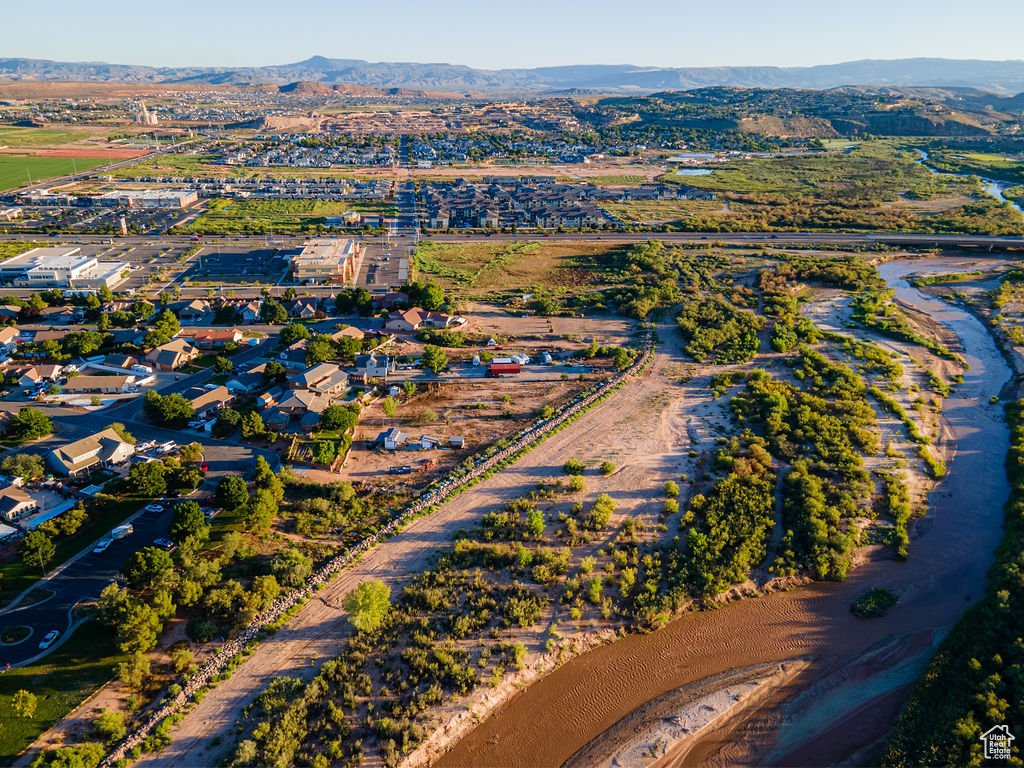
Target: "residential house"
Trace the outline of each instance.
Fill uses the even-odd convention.
[[[243,333],[236,328],[234,329],[212,329],[196,333],[192,338],[192,343],[197,347],[201,349],[222,349],[229,343],[239,344],[243,341],[244,337]]]
[[[375,440],[375,444],[387,450],[396,450],[404,444],[409,438],[397,428],[392,427],[380,433]]]
[[[139,365],[140,361],[135,357],[130,355],[118,353],[106,355],[103,361],[104,366],[126,370],[131,370],[132,366]]]
[[[280,399],[286,396],[286,390],[279,386],[273,386],[265,392],[257,396],[257,406],[261,409],[266,409],[270,408],[278,403]]]
[[[347,326],[331,334],[331,338],[335,341],[338,341],[343,338],[352,338],[360,341],[365,338],[366,334],[364,331],[353,326]]]
[[[25,387],[31,387],[42,382],[42,377],[35,366],[21,366],[8,371],[8,377],[14,380],[18,386]]]
[[[462,436],[450,436],[448,440],[449,446],[454,449],[461,449],[465,447],[465,438]]]
[[[307,298],[298,298],[284,302],[284,307],[289,317],[297,319],[313,319],[317,317],[318,309],[318,304],[315,298],[305,297]]]
[[[276,406],[279,411],[295,416],[310,412],[320,414],[333,402],[331,397],[320,393],[303,389],[290,391],[284,394]]]
[[[0,305],[0,322],[7,322],[16,321],[19,319],[21,312],[21,308],[14,305]]]
[[[136,376],[130,375],[80,375],[70,379],[63,387],[63,393],[68,394],[119,394],[127,392],[134,384]]]
[[[278,355],[278,361],[282,363],[286,368],[295,369],[305,368],[307,340],[303,339],[294,343],[282,351]]]
[[[8,522],[14,522],[32,512],[38,510],[38,501],[28,493],[16,485],[11,484],[0,489],[0,518]]]
[[[161,370],[169,371],[177,369],[192,360],[200,354],[198,350],[184,339],[177,338],[152,350],[145,356],[145,360]]]
[[[47,458],[50,464],[58,473],[69,476],[76,476],[98,466],[110,466],[123,463],[134,455],[134,446],[124,441],[115,430],[109,428],[90,436],[61,446],[51,451]]]
[[[177,302],[169,307],[178,317],[183,322],[195,322],[201,320],[212,312],[212,308],[209,301],[205,299],[193,299],[195,300],[184,302]]]
[[[456,325],[462,325],[466,323],[463,318],[436,311],[430,311],[416,307],[390,314],[385,324],[387,330],[410,332],[424,327],[437,328],[446,328]]]
[[[7,326],[3,327],[0,327],[0,348],[6,348],[14,346],[20,334],[20,330],[15,326]]]
[[[226,386],[219,386],[210,390],[190,390],[184,395],[190,398],[190,403],[195,413],[195,419],[204,420],[210,419],[234,400],[234,396]]]
[[[323,394],[334,395],[341,393],[348,388],[348,374],[342,370],[337,364],[324,362],[293,375],[289,379],[290,385],[297,389],[305,389]]]
[[[236,394],[240,393],[245,394],[255,392],[263,386],[265,382],[265,378],[261,372],[250,370],[250,371],[239,374],[224,383],[230,392]]]
[[[385,379],[396,370],[396,364],[395,359],[387,355],[379,355],[375,353],[364,354],[355,357],[355,367],[357,375],[361,376],[364,380],[375,379]]]
[[[224,302],[221,306],[227,305],[231,307],[237,312],[241,323],[250,324],[257,322],[260,318],[260,311],[262,307],[262,299],[254,299],[252,300],[231,300]]]
[[[115,346],[120,346],[124,345],[136,347],[142,347],[145,332],[139,329],[131,328],[133,329],[112,329],[107,332]]]
[[[35,366],[37,372],[43,381],[54,381],[59,378],[63,370],[63,366],[58,364],[40,364]]]
[[[291,415],[281,411],[276,408],[270,408],[262,414],[263,422],[266,428],[272,430],[279,432],[284,432],[289,428],[291,420]]]

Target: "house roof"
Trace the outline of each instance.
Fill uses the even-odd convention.
[[[226,386],[218,386],[217,388],[204,392],[190,401],[193,408],[198,411],[214,404],[223,404],[233,399],[233,396]]]
[[[26,503],[34,502],[34,498],[17,486],[11,485],[0,489],[0,517],[8,517],[22,505]]]
[[[119,388],[123,388],[134,381],[135,377],[131,375],[81,375],[70,379],[64,387],[65,391],[83,390],[97,388],[107,388],[111,386],[115,386]]]
[[[292,376],[292,381],[298,385],[316,391],[323,391],[333,389],[347,383],[348,376],[337,364],[324,362],[307,369]]]
[[[125,443],[114,429],[109,428],[90,436],[61,446],[53,450],[50,455],[59,463],[71,473],[87,468],[102,461],[109,459],[119,447],[130,444]]]
[[[278,409],[285,411],[290,410],[294,411],[302,410],[320,413],[331,404],[332,399],[319,393],[308,390],[293,390],[283,397],[277,405]]]

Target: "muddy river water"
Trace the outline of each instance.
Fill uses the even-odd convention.
[[[909,688],[947,631],[983,593],[986,572],[1001,534],[1002,508],[1009,492],[1003,466],[1009,440],[1000,405],[989,405],[989,397],[999,392],[1012,374],[992,338],[975,316],[922,294],[904,281],[906,274],[942,267],[942,260],[893,261],[880,267],[881,275],[900,298],[950,328],[961,339],[970,368],[943,407],[955,447],[947,478],[931,493],[929,516],[912,542],[908,561],[900,563],[884,553],[855,569],[844,583],[819,583],[681,617],[655,633],[627,637],[576,658],[528,688],[476,728],[437,763],[446,768],[531,767],[558,766],[646,702],[675,689],[747,666],[802,657],[812,660],[805,670],[758,706],[702,737],[684,756],[658,764],[766,765],[824,765],[861,762],[885,737]],[[872,586],[887,586],[899,594],[897,606],[884,618],[862,621],[850,614],[849,604]]]

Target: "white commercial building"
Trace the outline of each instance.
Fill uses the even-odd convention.
[[[363,250],[362,244],[352,239],[341,240],[321,238],[310,240],[304,243],[303,250],[292,258],[292,271],[297,282],[310,285],[323,284],[342,284],[354,281],[358,270],[358,260]]]
[[[96,257],[83,254],[78,247],[43,247],[34,249],[0,263],[0,282],[39,289],[55,287],[85,290],[96,290],[104,286],[112,288],[122,282],[130,265],[117,262],[100,262]]]

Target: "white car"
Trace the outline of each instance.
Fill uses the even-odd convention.
[[[93,551],[94,554],[101,554],[107,550],[112,543],[112,539],[106,538],[99,541],[94,548]]]
[[[39,644],[38,648],[44,650],[50,648],[59,636],[59,631],[55,630],[48,632]]]
[[[163,511],[164,509],[163,505],[154,503],[155,504],[150,504],[144,507],[144,511],[154,513],[158,513]]]

